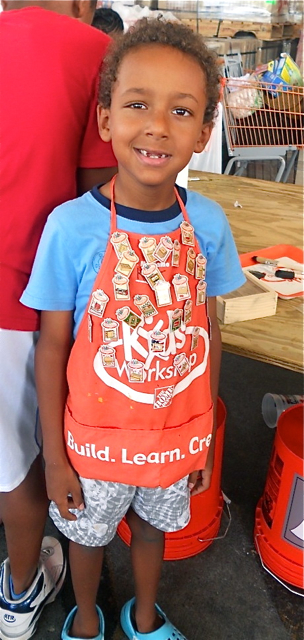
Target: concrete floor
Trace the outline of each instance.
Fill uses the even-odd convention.
[[[261,401],[265,392],[293,394],[302,394],[302,375],[276,367],[225,353],[223,359],[220,394],[228,409],[223,467],[222,488],[231,501],[232,522],[227,536],[223,539],[215,541],[210,547],[197,556],[184,560],[165,562],[158,601],[170,618],[189,640],[303,640],[303,599],[284,588],[262,568],[253,543],[253,530],[256,504],[263,492],[274,434],[264,423],[261,413]],[[117,537],[108,547],[98,600],[104,611],[106,622],[106,640],[125,640],[119,624],[119,614],[121,606],[133,593],[128,547]],[[61,628],[66,615],[74,603],[70,576],[55,603],[45,609],[39,622],[36,640],[59,640]],[[5,557],[5,542],[2,526],[0,536],[0,561]],[[55,530],[52,524],[47,522],[47,532],[54,534]],[[221,529],[225,528],[226,519],[223,515]]]

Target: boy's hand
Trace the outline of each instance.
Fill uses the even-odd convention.
[[[46,463],[45,472],[47,490],[48,498],[56,503],[57,506],[62,517],[68,520],[76,520],[77,516],[71,513],[69,509],[75,509],[84,510],[84,505],[82,491],[80,483],[77,475],[73,469],[67,461],[56,464]]]
[[[193,473],[189,474],[188,485],[192,496],[196,495],[205,491],[210,488],[213,467],[214,463],[214,453],[215,439],[213,436],[212,441],[212,445],[210,445],[206,463],[205,468],[201,470],[192,472]]]
[[[206,468],[202,470],[192,472],[189,476],[188,483],[190,490],[191,496],[199,494],[207,490],[210,486],[211,481],[212,469],[208,469],[206,464]]]

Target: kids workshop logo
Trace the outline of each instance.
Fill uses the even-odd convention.
[[[122,321],[123,335],[121,339],[114,340],[98,350],[93,363],[94,371],[104,384],[115,389],[135,402],[150,404],[156,409],[170,406],[173,397],[182,392],[198,377],[203,375],[207,366],[209,350],[209,339],[207,331],[202,327],[183,325],[176,331],[170,331],[171,322],[170,311],[168,311],[168,325],[165,329],[163,320],[159,320],[155,326],[149,330],[140,325],[134,330]],[[174,384],[164,385],[155,389],[153,394],[140,389],[140,383],[166,381],[174,380]],[[151,348],[151,344],[159,343],[162,338],[167,347],[160,352],[158,346]],[[203,349],[196,350],[200,340],[203,340]],[[118,359],[118,354],[122,354],[122,363]]]

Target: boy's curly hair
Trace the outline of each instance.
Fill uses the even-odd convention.
[[[206,88],[207,104],[203,123],[213,122],[220,96],[220,76],[215,54],[204,44],[202,36],[194,32],[188,27],[178,22],[170,22],[157,18],[142,18],[117,42],[112,44],[102,67],[99,90],[99,103],[105,108],[110,108],[112,89],[117,79],[122,60],[129,51],[147,44],[157,44],[170,46],[194,58],[203,70],[206,81]]]

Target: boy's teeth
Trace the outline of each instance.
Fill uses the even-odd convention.
[[[145,150],[140,150],[140,153],[146,157],[149,157],[153,159],[165,158],[166,156],[166,154],[154,154],[150,153]]]

